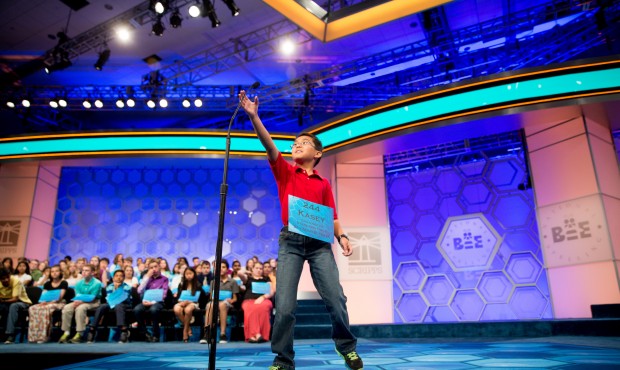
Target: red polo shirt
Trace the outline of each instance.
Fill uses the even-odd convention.
[[[288,226],[288,196],[291,195],[316,203],[331,207],[334,211],[334,220],[338,219],[331,186],[327,179],[321,177],[315,169],[313,173],[309,175],[302,169],[287,162],[280,152],[275,162],[269,162],[277,183],[281,209],[281,215],[284,226]]]

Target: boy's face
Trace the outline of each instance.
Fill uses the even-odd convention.
[[[309,161],[314,161],[322,156],[322,152],[318,151],[315,147],[312,138],[307,136],[301,136],[296,138],[293,144],[292,151],[292,156],[293,160],[297,163],[301,163]]]
[[[8,287],[10,283],[10,275],[7,275],[7,276],[0,278],[0,281],[3,286]]]
[[[124,275],[124,271],[122,270],[116,270],[113,276],[113,281],[117,283],[121,283],[123,282],[125,277]]]

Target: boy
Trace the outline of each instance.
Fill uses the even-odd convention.
[[[363,369],[363,363],[356,351],[357,338],[350,331],[346,300],[339,278],[337,266],[332,251],[330,243],[288,231],[288,196],[291,195],[332,208],[334,217],[334,234],[343,250],[343,255],[350,256],[352,251],[348,238],[338,220],[332,190],[328,180],[320,176],[314,168],[319,162],[322,156],[322,145],[319,139],[311,133],[300,133],[292,146],[292,155],[295,165],[291,165],[284,160],[258,115],[258,96],[252,101],[247,98],[244,90],[239,95],[241,105],[251,121],[259,139],[266,150],[269,162],[277,183],[281,207],[283,226],[279,238],[278,266],[276,278],[278,283],[277,288],[276,313],[273,330],[271,347],[276,356],[269,370],[287,370],[295,368],[293,342],[293,337],[297,299],[297,289],[304,262],[308,260],[314,284],[326,304],[332,323],[332,337],[336,346],[336,352],[344,358],[346,367],[353,370]]]

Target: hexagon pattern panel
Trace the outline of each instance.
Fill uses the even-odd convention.
[[[162,256],[171,264],[181,255],[190,259],[195,256],[210,260],[214,259],[219,222],[220,190],[223,173],[220,168],[120,168],[66,167],[62,170],[50,252],[50,262],[55,262],[67,255],[74,257],[98,255],[112,259],[117,252],[133,257]],[[238,259],[243,263],[256,254],[262,260],[277,256],[278,245],[277,240],[281,224],[279,203],[274,178],[266,162],[253,161],[240,167],[229,168],[223,249],[223,257],[229,260]]]
[[[385,166],[392,251],[395,322],[441,322],[550,319],[552,314],[549,291],[538,234],[534,199],[528,176],[520,133],[515,132],[409,151],[385,156]]]

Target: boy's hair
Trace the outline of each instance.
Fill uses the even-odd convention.
[[[323,152],[323,146],[321,141],[313,134],[309,132],[300,132],[296,137],[296,139],[302,136],[305,136],[311,138],[313,145],[315,149],[321,152]],[[318,157],[320,158],[317,158],[314,164],[314,166],[318,165],[322,157]]]

